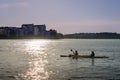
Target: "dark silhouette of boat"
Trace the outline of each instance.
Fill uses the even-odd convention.
[[[106,56],[96,56],[84,55],[78,55],[77,59],[78,58],[110,58]],[[74,57],[74,55],[70,54],[68,55],[60,55],[60,57]]]

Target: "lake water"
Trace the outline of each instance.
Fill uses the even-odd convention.
[[[120,40],[118,39],[61,39],[57,40],[33,39],[23,39],[21,40],[0,40],[0,80],[120,80]],[[110,58],[98,59],[90,59],[84,58],[76,60],[74,60],[70,58],[60,57],[60,55],[65,55],[72,54],[71,50],[69,49],[78,50],[79,54],[87,54],[89,55],[91,51],[94,51],[96,56],[97,55],[107,56]]]

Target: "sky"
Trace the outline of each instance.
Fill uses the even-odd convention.
[[[47,28],[47,30],[51,29],[55,29],[59,32],[64,34],[75,33],[80,33],[85,32],[89,33],[98,32],[115,32],[120,33],[120,0],[0,0],[0,26],[10,26],[15,27],[13,26],[21,27],[22,24],[32,24],[30,23],[37,24],[45,24]]]

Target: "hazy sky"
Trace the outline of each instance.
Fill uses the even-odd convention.
[[[46,24],[47,28],[48,29],[53,28],[51,29],[56,29],[58,32],[65,33],[87,32],[116,32],[120,33],[120,0],[0,0],[0,26],[16,26],[20,27],[22,23],[23,24],[27,23],[42,24]]]

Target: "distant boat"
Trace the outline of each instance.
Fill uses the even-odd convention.
[[[95,56],[93,57],[89,55],[78,55],[77,58],[110,58],[106,56]],[[74,55],[70,55],[72,54],[68,55],[60,55],[60,57],[74,57]]]

